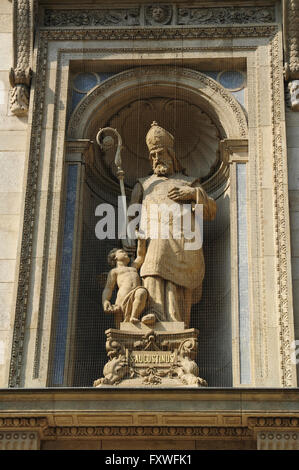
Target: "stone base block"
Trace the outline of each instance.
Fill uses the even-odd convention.
[[[198,376],[198,367],[195,361],[197,350],[198,329],[184,329],[184,324],[180,322],[157,322],[154,330],[141,323],[134,324],[125,322],[120,325],[120,330],[110,329],[106,331],[107,340],[106,345],[107,354],[109,359],[103,370],[104,377],[100,378],[94,382],[94,387],[198,387],[207,386],[206,381]]]

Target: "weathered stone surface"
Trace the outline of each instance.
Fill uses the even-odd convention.
[[[199,387],[207,385],[206,381],[198,377],[198,367],[195,361],[197,350],[197,341],[198,331],[193,329],[185,330],[179,322],[165,322],[157,323],[154,330],[144,325],[138,328],[138,325],[127,322],[122,322],[120,330],[110,330],[106,332],[107,337],[106,348],[109,359],[103,370],[104,377],[93,382],[95,387],[115,386],[124,387],[182,387]]]

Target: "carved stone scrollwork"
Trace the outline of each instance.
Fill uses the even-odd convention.
[[[140,24],[139,13],[140,8],[132,8],[122,9],[118,8],[118,9],[88,10],[51,10],[49,9],[45,10],[44,22],[45,26],[52,27],[77,26],[136,26]]]
[[[145,5],[144,10],[140,7],[126,8],[115,8],[105,9],[97,8],[89,9],[85,8],[67,9],[45,9],[43,24],[47,27],[53,27],[110,26],[135,26],[142,25],[144,20],[145,26],[150,26],[159,27],[172,24],[183,25],[201,25],[205,26],[211,24],[217,25],[230,24],[263,24],[275,22],[275,7],[271,6],[231,7],[227,6],[224,8],[215,7],[211,8],[199,7],[178,7],[176,16],[174,13],[176,7],[171,4],[165,4],[155,4]]]
[[[184,7],[178,9],[178,24],[183,24],[187,25],[194,24],[200,24],[204,25],[211,24],[229,24],[266,23],[275,21],[275,9],[272,7],[236,7],[214,8],[188,8]]]
[[[99,379],[94,382],[94,386],[97,387],[103,385],[117,385],[127,375],[129,371],[128,360],[124,346],[120,343],[112,338],[108,332],[106,346],[107,353],[109,360],[104,367],[103,372],[104,377]]]
[[[197,352],[198,344],[197,340],[195,338],[191,338],[183,341],[180,345],[178,351],[178,366],[176,370],[177,375],[182,382],[187,385],[192,385],[207,386],[207,382],[203,379],[199,377],[199,368],[194,360]]]
[[[18,116],[22,116],[27,114],[29,106],[29,100],[30,86],[32,74],[32,71],[28,66],[26,70],[18,69],[11,68],[9,75],[9,79],[11,87],[12,87],[10,97],[10,108],[12,113]]]
[[[104,377],[99,379],[94,382],[94,386],[97,387],[103,385],[116,385],[120,383],[123,378],[127,375],[129,370],[128,363],[126,356],[120,355],[117,357],[115,357],[106,363],[104,367],[103,372]]]
[[[186,330],[179,328],[175,331],[155,330],[145,327],[137,328],[126,322],[121,324],[121,330],[110,329],[106,333],[107,337],[106,348],[109,360],[105,365],[103,371],[103,377],[96,380],[93,385],[97,387],[122,385],[135,387],[146,386],[179,386],[196,387],[207,386],[206,380],[199,378],[199,368],[194,360],[197,352],[197,330],[192,329]],[[167,322],[163,324],[163,328],[167,328]]]
[[[14,65],[11,69],[9,75],[9,79],[11,87],[10,106],[12,113],[18,116],[23,116],[27,114],[29,106],[29,97],[32,72],[30,66],[33,46],[34,26],[34,22],[35,12],[37,8],[37,0],[13,0],[13,41]]]

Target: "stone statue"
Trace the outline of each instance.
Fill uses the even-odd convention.
[[[102,299],[104,312],[115,314],[117,329],[110,329],[105,332],[107,337],[106,346],[108,361],[103,369],[103,376],[94,382],[94,387],[111,386],[148,386],[199,387],[207,385],[206,381],[198,376],[199,370],[196,361],[198,330],[189,328],[190,312],[195,292],[199,301],[205,270],[204,258],[201,243],[192,249],[186,249],[185,243],[190,241],[181,222],[178,229],[177,220],[172,208],[177,208],[180,222],[183,209],[190,208],[190,226],[196,227],[196,217],[197,203],[203,206],[203,219],[213,220],[216,213],[216,202],[206,194],[196,177],[186,175],[174,153],[174,137],[154,121],[146,137],[153,174],[137,181],[132,193],[131,204],[141,204],[142,212],[137,247],[136,257],[130,267],[128,253],[133,251],[132,238],[128,237],[123,242],[124,249],[113,249],[107,257],[112,268],[108,276]],[[116,129],[104,128],[98,133],[108,130],[118,137],[118,146],[115,160],[118,170],[122,195],[124,191],[121,163],[121,139]],[[165,211],[168,215],[168,233],[165,237],[161,226],[154,236],[147,228],[158,221],[164,223]],[[113,291],[117,284],[118,291],[114,306],[110,302]],[[153,220],[151,208],[157,206],[157,218]]]
[[[202,248],[193,250],[184,250],[185,235],[181,232],[181,239],[174,239],[170,224],[169,238],[164,239],[160,238],[144,240],[140,247],[138,267],[141,266],[140,273],[143,283],[149,294],[148,311],[155,314],[158,321],[171,321],[184,322],[186,329],[189,325],[190,313],[194,293],[200,301],[202,285],[205,271],[204,258]],[[153,122],[146,138],[148,149],[153,171],[152,175],[138,180],[132,192],[131,203],[142,203],[142,207],[149,208],[151,204],[165,204],[170,205],[175,202],[179,204],[194,203],[203,204],[203,219],[208,220],[213,220],[216,214],[216,202],[206,194],[196,177],[187,176],[176,158],[174,151],[174,139],[171,134]]]
[[[291,107],[293,111],[299,111],[299,80],[294,80],[290,82],[289,83],[289,87],[291,103]]]
[[[112,268],[108,274],[106,285],[102,294],[102,300],[103,308],[105,313],[114,313],[116,326],[118,329],[121,320],[127,322],[138,323],[140,315],[144,309],[147,301],[148,295],[146,288],[141,285],[141,281],[134,263],[129,267],[130,258],[124,249],[113,248],[108,255],[108,263]],[[111,305],[110,300],[117,284],[118,290],[115,305]]]

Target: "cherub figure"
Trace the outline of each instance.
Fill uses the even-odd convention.
[[[103,289],[102,300],[103,308],[105,313],[113,313],[115,316],[116,327],[119,328],[120,321],[138,323],[141,315],[146,305],[148,297],[148,292],[146,288],[142,286],[140,277],[137,271],[141,264],[137,252],[137,257],[132,266],[128,266],[130,259],[127,253],[124,249],[114,248],[108,253],[108,264],[113,268],[109,271],[104,291]],[[114,305],[111,304],[110,299],[117,284],[118,290],[116,300]]]

